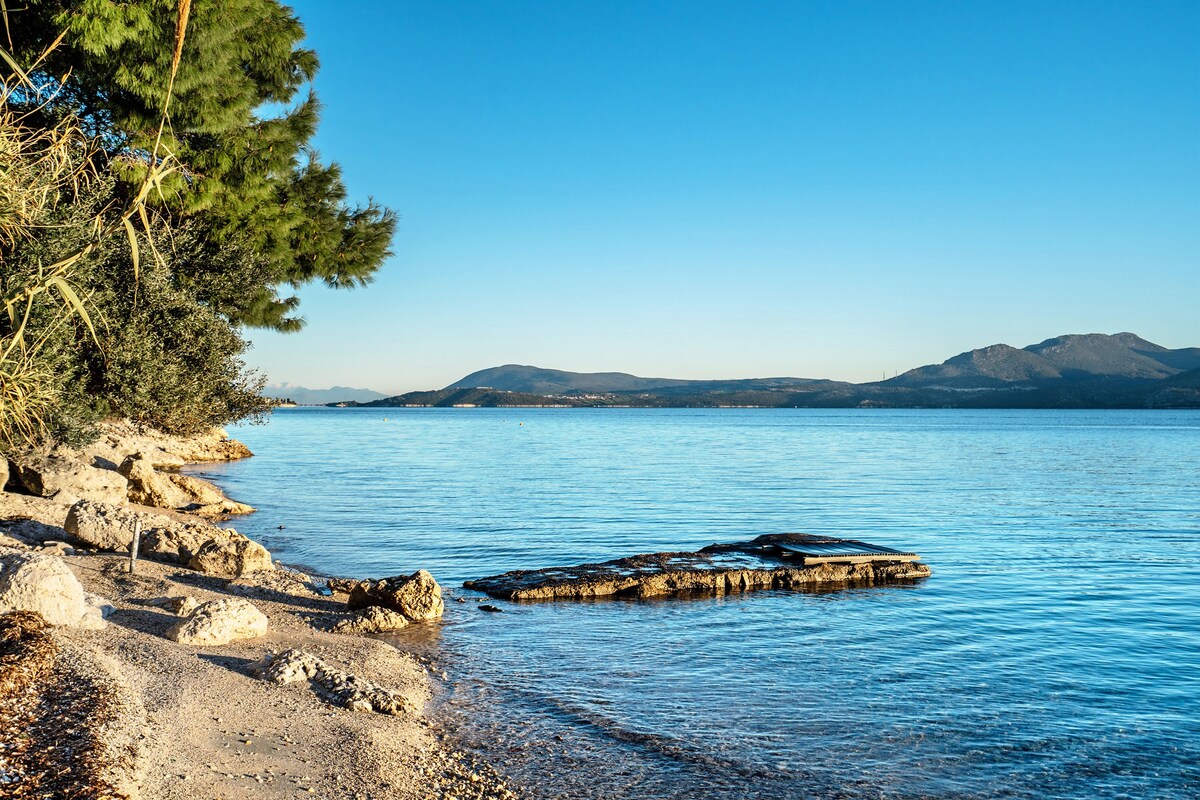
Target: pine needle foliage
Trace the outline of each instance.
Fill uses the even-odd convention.
[[[319,102],[306,88],[318,69],[316,53],[301,46],[305,30],[290,9],[273,0],[225,0],[192,5],[173,85],[171,80],[177,22],[177,0],[82,0],[30,0],[12,34],[18,58],[31,59],[64,31],[63,43],[46,57],[33,76],[36,81],[59,88],[51,113],[72,113],[95,132],[120,168],[118,173],[128,192],[144,180],[145,153],[154,151],[161,114],[170,88],[169,126],[158,145],[183,167],[162,186],[152,203],[175,222],[202,227],[211,242],[262,258],[269,269],[259,282],[232,287],[221,284],[221,265],[205,266],[192,259],[199,299],[216,301],[234,323],[290,331],[302,327],[295,299],[282,290],[317,281],[338,289],[367,285],[388,256],[396,222],[395,214],[373,202],[350,204],[338,165],[323,163],[309,145],[318,123]]]

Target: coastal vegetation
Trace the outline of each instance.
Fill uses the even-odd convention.
[[[260,394],[263,381],[244,366],[245,328],[260,327],[289,332],[304,326],[293,289],[315,281],[337,289],[365,286],[388,256],[396,215],[373,202],[351,203],[337,165],[323,161],[310,145],[318,120],[319,101],[307,87],[319,67],[316,53],[301,46],[305,30],[290,9],[275,0],[245,0],[193,6],[188,0],[140,0],[125,3],[31,0],[17,13],[5,7],[2,51],[8,74],[0,91],[0,287],[6,312],[0,315],[0,438],[8,450],[56,441],[78,444],[93,436],[98,420],[121,416],[181,434],[261,414],[269,407]]]

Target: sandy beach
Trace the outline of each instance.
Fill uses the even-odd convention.
[[[47,631],[57,653],[52,671],[20,693],[0,700],[0,719],[4,724],[0,774],[9,797],[118,797],[164,800],[175,798],[516,798],[491,768],[452,747],[425,710],[437,685],[428,658],[371,637],[330,632],[331,625],[347,617],[345,593],[323,594],[311,577],[282,567],[228,578],[141,558],[130,575],[128,555],[77,550],[63,527],[69,504],[5,491],[0,497],[3,553],[37,553],[61,559],[88,593],[105,599],[107,619],[93,629],[68,624]],[[258,665],[266,655],[295,649],[390,693],[401,710],[396,715],[350,709],[312,680],[276,685],[260,677]],[[167,600],[187,597],[192,605],[233,597],[247,601],[268,619],[265,634],[217,645],[182,644],[165,637],[180,620]],[[58,747],[68,724],[67,704],[76,709],[75,748]],[[16,669],[12,659],[0,664],[0,671]],[[162,511],[129,506],[134,512]],[[437,626],[436,619],[412,624]]]

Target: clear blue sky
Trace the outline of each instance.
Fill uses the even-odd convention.
[[[394,256],[371,288],[348,293],[310,287],[302,292],[306,331],[295,335],[256,332],[249,361],[278,383],[364,386],[388,392],[439,387],[477,369],[512,362],[581,371],[613,370],[668,377],[804,376],[866,381],[997,341],[1021,346],[1067,332],[1135,332],[1169,347],[1200,345],[1200,3],[1138,2],[557,2],[334,2],[295,2],[323,65],[315,87],[325,107],[317,144],[323,156],[341,162],[353,197],[373,196],[401,214]]]

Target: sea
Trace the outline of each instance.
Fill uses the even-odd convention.
[[[776,409],[278,409],[268,424],[230,429],[257,454],[246,461],[195,468],[259,511],[231,524],[266,545],[279,561],[331,576],[378,577],[429,569],[447,592],[445,619],[408,628],[395,642],[438,654],[438,695],[432,710],[461,744],[485,757],[531,798],[698,800],[825,798],[1186,798],[1200,796],[1200,411]],[[719,598],[522,603],[488,600],[503,613],[486,613],[462,581],[511,570],[594,562],[638,553],[688,549],[784,531],[845,536],[920,554],[933,576],[908,584],[805,592],[768,591]]]

